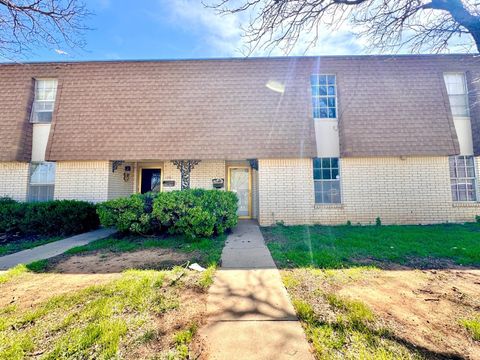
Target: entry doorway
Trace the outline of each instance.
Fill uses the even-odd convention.
[[[246,219],[250,219],[252,210],[251,182],[251,171],[250,167],[228,167],[228,190],[234,192],[237,196],[239,201],[238,206],[237,214],[239,218]]]
[[[140,192],[143,194],[149,192],[161,192],[161,168],[142,168],[141,171],[140,185],[141,183]]]

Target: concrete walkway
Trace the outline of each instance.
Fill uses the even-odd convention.
[[[209,290],[207,305],[207,323],[200,331],[200,335],[204,337],[210,359],[263,359],[300,359],[313,359],[309,346],[277,269],[257,224],[252,221],[240,221],[233,233],[228,236],[222,255],[222,268],[217,271],[214,283]]]
[[[105,238],[116,232],[116,229],[99,229],[94,231],[89,232],[70,237],[65,239],[50,243],[1,257],[0,258],[0,270],[5,270],[20,264],[27,264],[39,260],[50,258],[63,253],[68,250],[74,247],[85,245],[93,241]]]

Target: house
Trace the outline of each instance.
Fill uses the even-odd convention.
[[[257,219],[261,225],[319,223],[326,224],[357,223],[370,224],[379,216],[383,223],[427,223],[472,221],[480,212],[478,181],[480,146],[480,58],[476,55],[407,55],[403,56],[339,56],[153,61],[127,61],[3,64],[0,68],[0,194],[22,201],[38,201],[52,199],[78,199],[96,202],[148,191],[168,191],[191,187],[236,191],[240,200],[238,216]]]

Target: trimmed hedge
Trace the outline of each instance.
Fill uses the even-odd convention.
[[[99,222],[95,205],[87,202],[72,200],[58,200],[45,202],[31,203],[22,203],[4,197],[0,201],[0,232],[5,233],[47,235],[53,236],[77,234],[98,228]]]
[[[237,221],[236,213],[238,200],[235,193],[215,190],[191,189],[190,190],[156,193],[151,193],[143,195],[138,194],[125,198],[112,200],[99,204],[97,210],[101,224],[108,227],[114,226],[120,231],[141,234],[147,234],[167,232],[171,234],[179,234],[191,239],[210,237],[214,235],[222,234],[236,225]]]

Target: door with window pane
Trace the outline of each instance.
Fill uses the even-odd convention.
[[[250,217],[251,198],[250,185],[250,168],[230,168],[229,179],[229,190],[233,192],[237,195],[238,199],[238,207],[237,214],[239,217],[246,218]]]
[[[161,169],[142,169],[141,174],[141,193],[143,194],[149,192],[160,192],[161,188]]]

